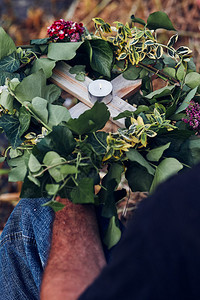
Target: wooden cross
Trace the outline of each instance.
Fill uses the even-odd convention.
[[[75,75],[69,73],[70,66],[63,62],[59,62],[54,70],[52,76],[50,80],[55,84],[79,100],[80,102],[69,109],[72,118],[77,118],[84,112],[93,106],[93,103],[90,101],[87,88],[92,79],[86,76],[84,82],[79,81],[75,79]],[[113,88],[113,100],[107,104],[110,114],[110,121],[106,125],[105,131],[113,131],[109,129],[117,130],[116,128],[125,126],[124,119],[117,120],[113,120],[114,117],[125,110],[134,111],[137,109],[122,99],[132,95],[138,91],[141,85],[141,80],[126,80],[121,74],[111,81]],[[112,126],[114,122],[116,126]]]

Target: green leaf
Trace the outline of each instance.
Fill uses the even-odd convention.
[[[49,195],[54,195],[58,192],[59,188],[59,184],[46,184],[45,188]]]
[[[111,216],[109,223],[108,228],[106,232],[105,236],[103,240],[104,244],[110,249],[118,243],[121,237],[121,232],[120,228],[116,225],[116,218],[114,215],[112,218]]]
[[[193,89],[198,86],[200,85],[200,74],[196,72],[191,72],[187,74],[185,78],[185,84],[191,88]]]
[[[30,174],[26,177],[30,180],[29,181],[33,182],[36,186],[40,187],[40,181],[32,175]]]
[[[142,192],[147,191],[147,192],[149,191],[153,180],[153,176],[149,174],[149,173],[146,168],[145,168],[141,165],[135,162],[133,162],[128,166],[125,176],[126,174],[126,179],[128,180],[128,184],[131,189],[133,192],[140,191]]]
[[[42,166],[41,165],[36,157],[31,153],[30,156],[29,160],[28,165],[29,168],[32,173],[39,172]]]
[[[110,114],[108,110],[106,105],[103,103],[96,102],[93,107],[89,110],[85,111],[84,113],[80,115],[78,119],[70,119],[67,124],[67,125],[71,130],[77,134],[81,135],[86,134],[93,132],[94,132],[103,128],[109,119]]]
[[[1,26],[0,29],[0,59],[1,59],[6,56],[7,56],[16,50],[16,48],[15,44],[11,38],[4,30]]]
[[[19,116],[20,127],[20,131],[19,133],[20,137],[28,130],[30,123],[31,119],[31,115],[30,114],[25,107],[20,107]]]
[[[53,84],[49,84],[51,85],[46,85],[43,89],[43,96],[42,98],[46,99],[49,103],[53,103],[55,101],[60,97],[61,93],[61,89],[57,86]]]
[[[182,103],[178,108],[175,113],[176,114],[177,114],[182,111],[186,109],[195,95],[197,91],[197,88],[199,87],[196,87],[190,91],[187,95]]]
[[[136,162],[142,166],[147,170],[149,174],[153,175],[155,174],[155,170],[145,159],[136,149],[130,149],[130,150],[126,152],[126,155],[130,161]]]
[[[78,186],[75,186],[71,192],[70,195],[71,199],[73,203],[81,204],[86,203],[94,203],[94,194],[93,179],[91,178],[83,178],[79,181],[78,182]]]
[[[173,158],[166,158],[158,165],[151,187],[150,192],[152,193],[156,188],[159,184],[165,181],[170,177],[173,175],[174,175],[183,168],[183,166],[177,159]]]
[[[54,151],[63,156],[66,157],[74,150],[76,143],[73,136],[71,131],[65,126],[54,126],[51,133],[49,134],[39,142],[36,146],[37,150],[43,155],[49,151]]]
[[[142,70],[142,68],[134,66],[130,66],[123,74],[123,77],[128,80],[135,80],[139,78],[141,70]]]
[[[170,67],[165,67],[163,70],[164,73],[169,76],[173,78],[177,77],[176,76],[176,70],[174,68]]]
[[[155,30],[159,28],[162,28],[168,30],[175,30],[175,29],[168,16],[165,12],[161,11],[157,11],[149,15],[148,19],[147,20],[147,27],[151,30]]]
[[[65,60],[70,60],[76,56],[76,52],[78,48],[82,45],[83,42],[68,42],[64,43],[50,43],[48,47],[48,58],[56,61]]]
[[[12,167],[9,174],[9,181],[14,182],[20,181],[24,181],[27,171],[27,167],[30,154],[26,151],[22,156],[15,158],[9,160],[8,163],[10,167]]]
[[[43,71],[44,70],[39,70],[39,71],[24,78],[22,82],[18,84],[15,90],[15,93],[16,97],[20,99],[20,101],[27,101],[31,102],[32,99],[36,97],[41,97],[43,96],[43,92],[46,85],[46,77]]]
[[[105,41],[100,39],[96,39],[98,40],[92,40],[89,42],[90,46],[90,62],[91,68],[95,71],[106,77],[110,78],[113,59],[113,52],[108,42]]]
[[[7,56],[0,60],[0,72],[3,71],[9,72],[12,73],[16,71],[17,71],[20,66],[20,62],[16,57],[16,55],[14,51],[13,53]]]
[[[101,131],[102,132],[98,132],[91,134],[89,134],[87,141],[92,147],[92,148],[97,155],[102,155],[106,153],[106,149],[107,145],[106,139],[108,135],[108,133]]]
[[[13,102],[14,98],[8,91],[4,90],[3,91],[0,95],[0,103],[4,108],[9,110],[12,114],[13,110]]]
[[[42,39],[33,39],[30,41],[30,45],[43,45],[48,43],[49,40],[50,42],[50,38],[44,38]]]
[[[132,22],[141,24],[145,26],[146,25],[145,21],[140,18],[137,18],[133,15],[131,15],[131,18]]]
[[[160,89],[156,90],[145,96],[146,98],[151,99],[154,97],[155,98],[167,96],[171,94],[171,91],[175,88],[174,84],[173,86],[167,86]]]
[[[47,152],[43,160],[44,165],[51,168],[48,169],[49,174],[53,177],[53,179],[57,182],[59,182],[65,179],[64,178],[63,174],[61,174],[60,169],[60,165],[64,160],[59,154],[53,151],[48,151],[50,152]],[[55,164],[55,167],[51,167],[54,166]]]
[[[115,195],[114,193],[118,186],[121,180],[122,173],[124,172],[124,169],[122,165],[118,163],[114,163],[109,167],[108,172],[104,177],[102,181],[102,186],[105,187],[101,189],[98,195],[100,200],[103,205],[102,212],[102,216],[109,218],[116,214]]]
[[[48,78],[52,76],[52,71],[55,66],[56,65],[55,60],[52,60],[48,58],[39,58],[41,59],[36,59],[33,64],[33,67],[31,69],[31,74],[36,72],[40,70],[41,68],[44,72],[47,79]]]
[[[21,145],[22,141],[19,134],[20,132],[20,123],[18,119],[18,118],[13,115],[6,114],[0,117],[0,127],[2,127],[10,143],[13,148],[16,148]]]
[[[79,172],[76,166],[71,165],[67,164],[63,165],[60,167],[60,169],[61,175],[62,173],[65,177],[72,174],[77,174]]]
[[[76,74],[75,78],[80,81],[84,81],[85,79],[86,72],[85,71],[85,65],[75,65],[74,67],[70,68],[69,72],[72,74]]]
[[[68,122],[71,117],[69,112],[66,107],[58,105],[49,104],[48,107],[49,117],[48,122],[48,126],[52,127],[55,126],[59,125],[60,123],[64,121],[64,122]]]
[[[184,65],[181,63],[177,71],[176,76],[178,80],[182,82],[185,76],[186,72]]]
[[[162,146],[160,146],[149,151],[146,157],[149,161],[159,161],[162,156],[164,151],[169,148],[169,147],[171,143],[170,142]]]
[[[31,105],[28,105],[37,117],[45,123],[47,124],[48,119],[47,100],[44,99],[40,97],[36,97],[32,99]]]
[[[57,212],[61,210],[65,207],[65,205],[59,202],[52,200],[49,201],[42,205],[43,207],[48,206],[50,207],[55,211],[53,212]]]
[[[6,79],[10,79],[10,80],[14,78],[16,78],[20,79],[20,74],[7,72],[6,71],[2,71],[1,73],[0,71],[0,85],[5,85]]]

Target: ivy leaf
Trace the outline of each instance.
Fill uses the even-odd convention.
[[[54,68],[56,64],[55,60],[54,60],[47,58],[39,58],[41,59],[36,59],[33,64],[33,67],[31,69],[31,74],[36,72],[40,70],[41,68],[44,72],[47,79],[48,78],[52,76],[52,71]]]
[[[76,50],[81,46],[83,42],[67,42],[65,43],[50,43],[48,47],[48,58],[56,61],[65,60],[70,60],[76,56]]]
[[[159,28],[162,28],[168,30],[176,30],[173,25],[168,16],[165,12],[161,11],[157,11],[149,15],[148,19],[147,20],[147,27],[151,30],[155,30]]]
[[[0,95],[0,103],[4,108],[9,110],[12,114],[13,110],[13,102],[14,98],[8,91],[4,90],[3,91]]]
[[[118,243],[121,237],[121,232],[120,228],[116,225],[116,217],[114,216],[110,219],[109,223],[108,228],[107,230],[104,238],[103,241],[108,248],[109,249],[110,249]]]
[[[89,41],[90,49],[90,64],[92,69],[97,72],[106,77],[110,78],[113,59],[113,52],[108,42],[103,40],[97,39],[98,40],[93,40]]]
[[[43,98],[47,100],[49,103],[53,103],[55,101],[60,97],[61,93],[61,89],[57,86],[53,84],[49,84],[51,85],[46,85],[43,89]]]
[[[98,132],[91,134],[88,135],[87,143],[89,143],[90,144],[97,155],[104,155],[106,153],[106,149],[107,145],[106,139],[108,135],[108,133],[101,131],[102,132]]]
[[[94,203],[94,193],[93,188],[94,190],[93,183],[93,179],[91,178],[82,178],[79,182],[78,180],[78,185],[74,187],[70,194],[71,199],[73,203],[81,204],[86,203]]]
[[[16,78],[20,79],[20,74],[7,72],[6,71],[2,71],[1,73],[0,71],[0,85],[5,85],[6,79],[10,79],[10,80],[14,78]]]
[[[65,207],[65,205],[61,203],[54,200],[51,200],[42,205],[43,207],[47,206],[51,207],[54,211],[55,212],[57,212],[61,210]]]
[[[108,110],[106,105],[103,103],[96,102],[92,108],[86,111],[82,114],[80,115],[78,119],[70,119],[67,124],[68,127],[74,132],[79,135],[87,134],[93,132],[94,132],[103,128],[109,119],[110,114]]]
[[[126,155],[130,161],[136,162],[142,166],[147,170],[149,174],[153,175],[155,174],[155,170],[145,159],[136,149],[130,149],[130,150],[126,152]]]
[[[49,195],[54,195],[58,192],[59,188],[59,184],[46,184],[45,188]]]
[[[149,161],[159,161],[162,156],[164,151],[169,148],[169,147],[171,143],[170,142],[162,146],[160,146],[149,151],[146,157]]]
[[[63,174],[61,174],[60,169],[60,165],[63,161],[63,158],[57,153],[53,151],[48,151],[50,152],[47,152],[43,160],[44,165],[51,168],[48,169],[49,174],[53,177],[53,179],[57,182],[59,182],[65,179],[64,178]],[[53,167],[51,167],[55,165],[57,166]]]
[[[183,166],[177,159],[173,158],[165,158],[158,166],[156,170],[155,174],[150,190],[151,194],[154,191],[159,184],[167,180],[167,179],[173,175],[174,175],[183,168]]]
[[[79,173],[79,172],[76,166],[71,165],[67,164],[63,165],[60,167],[60,172],[66,177],[68,175],[75,174]]]
[[[85,79],[86,72],[85,71],[85,65],[75,65],[74,67],[70,68],[69,72],[72,74],[76,74],[75,78],[80,81],[84,81]]]
[[[47,44],[50,40],[50,38],[45,38],[41,39],[33,39],[30,41],[30,45],[43,45]]]
[[[154,176],[150,175],[146,168],[145,169],[142,165],[135,162],[132,162],[128,167],[125,175],[127,180],[128,180],[128,184],[131,189],[133,192],[138,191],[145,192],[143,191],[149,192]]]
[[[36,145],[37,151],[43,155],[49,151],[54,151],[63,156],[66,157],[74,150],[76,143],[73,136],[71,131],[65,126],[61,126],[57,125],[59,126],[54,126],[51,133],[49,134],[44,138]]]
[[[31,153],[29,159],[28,166],[29,168],[32,173],[39,172],[42,166],[41,165],[37,158]]]
[[[16,50],[16,47],[14,42],[11,38],[4,30],[1,26],[0,29],[0,59],[1,59],[6,56],[7,56]]]
[[[24,106],[20,107],[19,115],[20,129],[19,135],[20,137],[28,130],[30,123],[31,119],[31,115],[30,114]]]
[[[36,97],[32,99],[32,101],[30,105],[28,105],[40,120],[47,124],[48,119],[47,100],[44,99],[40,97]]]
[[[16,54],[14,51],[13,53],[7,56],[0,60],[0,72],[3,71],[4,71],[12,73],[16,71],[17,71],[20,66],[20,62],[19,59],[16,58]]]
[[[20,138],[20,123],[18,119],[18,118],[13,115],[6,114],[0,117],[0,127],[2,127],[10,143],[13,148],[16,148],[21,145],[23,141]]]
[[[113,120],[117,120],[123,118],[133,117],[133,112],[131,111],[126,110],[124,111],[115,117],[114,116]]]
[[[66,107],[58,105],[49,104],[48,107],[49,118],[48,121],[48,125],[51,127],[59,125],[60,123],[64,121],[64,122],[68,122],[71,117],[69,112]]]
[[[15,158],[9,160],[8,163],[10,167],[12,167],[9,174],[9,181],[14,182],[20,181],[24,181],[27,171],[27,166],[30,154],[26,151],[22,156]]]

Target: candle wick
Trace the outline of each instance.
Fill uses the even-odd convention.
[[[100,89],[102,89],[102,86],[100,82]]]

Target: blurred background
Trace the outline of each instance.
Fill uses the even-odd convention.
[[[47,26],[51,25],[56,20],[61,18],[78,22],[82,22],[90,32],[94,30],[91,19],[98,16],[110,23],[117,21],[125,23],[130,20],[130,16],[133,14],[137,17],[147,20],[150,13],[161,10],[167,13],[179,35],[178,45],[187,45],[193,52],[194,60],[197,67],[197,71],[200,71],[200,0],[73,0],[75,1],[66,0],[0,0],[0,24],[14,40],[17,46],[24,44],[29,44],[30,39],[42,38],[46,38]],[[1,169],[6,167],[0,164],[0,230],[2,229],[9,215],[18,199],[18,191],[19,187],[17,184],[7,183],[7,178],[6,171]],[[160,31],[159,36],[160,41],[165,43],[169,37],[169,33],[165,31]],[[0,138],[0,151],[6,146],[6,139],[1,135]],[[8,193],[8,198],[2,196]],[[9,194],[13,194],[10,199]]]

